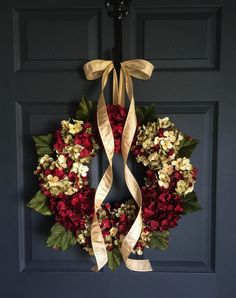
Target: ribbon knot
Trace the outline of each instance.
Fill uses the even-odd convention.
[[[153,65],[147,61],[138,59],[121,62],[120,78],[118,87],[117,75],[112,61],[108,60],[94,60],[89,62],[84,65],[84,70],[87,80],[93,80],[102,76],[101,91],[98,102],[97,113],[97,119],[98,127],[101,138],[109,163],[107,168],[96,190],[94,201],[94,218],[91,227],[91,240],[95,257],[98,266],[93,270],[98,271],[106,264],[108,260],[106,248],[97,216],[97,212],[105,199],[111,188],[113,179],[112,162],[114,154],[114,139],[105,103],[104,91],[110,72],[113,71],[113,104],[119,104],[125,107],[125,90],[129,99],[130,103],[122,137],[121,146],[122,155],[124,163],[124,175],[126,183],[131,194],[139,208],[138,214],[131,228],[123,241],[120,250],[124,261],[128,269],[135,271],[151,271],[152,269],[149,260],[138,260],[130,259],[129,256],[132,252],[139,238],[142,231],[142,197],[140,188],[135,178],[131,172],[127,164],[127,160],[133,139],[136,131],[137,123],[133,90],[132,76],[136,78],[146,80],[150,78],[153,70]]]

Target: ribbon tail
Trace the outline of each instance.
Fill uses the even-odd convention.
[[[137,216],[130,230],[123,241],[122,245],[120,250],[124,261],[126,265],[130,270],[137,271],[152,271],[151,265],[149,260],[138,260],[130,259],[129,256],[132,252],[139,238],[142,231],[143,222],[142,219],[142,196],[140,188],[135,178],[131,172],[127,164],[128,157],[129,153],[136,130],[137,125],[137,121],[135,109],[135,105],[133,93],[133,89],[132,80],[129,74],[123,66],[122,70],[124,74],[126,82],[126,89],[128,96],[130,100],[130,105],[124,128],[123,133],[121,146],[124,163],[124,174],[126,183],[129,190],[132,196],[139,207],[139,211]]]
[[[106,197],[109,192],[112,185],[113,177],[112,164],[112,160],[114,153],[114,139],[108,115],[103,91],[106,85],[110,71],[113,69],[112,63],[105,71],[102,78],[102,90],[101,94],[99,98],[97,110],[97,117],[98,127],[100,135],[108,160],[109,164],[98,186],[95,194],[94,203],[94,216],[91,227],[91,240],[94,253],[97,265],[92,268],[93,271],[98,271],[107,263],[108,259],[106,247],[99,223],[97,215],[97,211],[100,209],[102,204]]]

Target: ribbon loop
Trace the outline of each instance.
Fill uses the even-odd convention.
[[[94,80],[102,76],[106,68],[107,69],[113,62],[110,60],[102,60],[96,59],[98,60],[93,60],[86,63],[83,67],[85,75],[88,81],[89,80]]]
[[[129,74],[134,77],[139,79],[146,80],[150,79],[154,67],[153,66],[151,63],[145,60],[141,59],[134,59],[132,60],[128,60],[121,63]]]

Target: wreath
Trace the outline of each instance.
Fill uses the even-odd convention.
[[[64,251],[75,245],[79,245],[91,255],[94,254],[93,244],[91,240],[91,230],[95,214],[98,220],[105,245],[108,258],[107,263],[109,268],[113,271],[120,265],[122,258],[121,246],[124,240],[134,223],[139,211],[137,204],[133,198],[112,204],[105,200],[95,213],[94,203],[96,190],[89,185],[89,165],[99,150],[103,150],[103,144],[100,137],[97,120],[97,104],[82,97],[78,109],[72,119],[62,121],[60,127],[55,133],[46,135],[33,137],[38,157],[38,164],[34,173],[38,176],[40,189],[27,205],[42,215],[53,216],[55,223],[47,240],[47,246]],[[136,107],[137,125],[130,152],[131,158],[133,158],[144,167],[146,171],[143,183],[140,187],[142,198],[141,214],[142,222],[141,233],[133,248],[132,253],[142,255],[145,248],[168,249],[169,230],[176,227],[182,216],[201,209],[194,190],[197,173],[197,169],[192,165],[189,159],[198,141],[182,133],[168,117],[158,119],[153,106]],[[114,152],[117,154],[121,153],[121,145],[123,132],[128,112],[125,107],[118,104],[113,104],[106,107],[114,139]]]

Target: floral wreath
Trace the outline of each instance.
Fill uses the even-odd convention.
[[[108,67],[112,65],[109,70],[113,70],[113,80],[116,92],[113,96],[113,105],[106,105],[102,92],[98,104],[84,98],[80,101],[78,109],[72,119],[62,121],[61,126],[55,133],[42,136],[33,136],[38,156],[38,166],[34,173],[38,176],[40,189],[27,205],[43,215],[54,217],[55,223],[51,229],[51,233],[47,241],[47,246],[64,251],[75,245],[79,244],[91,255],[95,255],[97,263],[96,272],[105,264],[113,271],[120,265],[122,258],[129,269],[139,271],[148,271],[152,270],[148,260],[135,260],[129,258],[130,253],[142,255],[145,248],[167,249],[170,229],[176,227],[182,216],[201,209],[194,191],[193,191],[198,170],[190,163],[190,157],[198,141],[184,134],[174,126],[168,117],[158,119],[153,106],[137,107],[134,114],[138,116],[135,125],[135,133],[132,137],[129,153],[137,162],[142,164],[146,170],[143,184],[140,188],[141,200],[141,207],[132,192],[133,197],[126,201],[112,204],[105,201],[106,194],[110,191],[108,186],[105,195],[100,191],[99,196],[103,196],[102,200],[96,199],[96,194],[103,181],[101,180],[97,190],[90,187],[88,179],[89,164],[98,151],[104,149],[107,153],[102,136],[101,128],[105,127],[99,117],[105,115],[109,121],[113,140],[113,153],[124,155],[125,132],[130,111],[124,107],[124,99],[118,102],[114,101],[114,97],[121,97],[126,84],[126,90],[129,94],[130,76],[126,73],[128,66],[123,66],[120,77],[120,84],[118,89],[116,74],[112,63],[104,67],[103,82],[109,74]],[[135,224],[139,218],[138,233],[134,234]],[[98,259],[98,248],[103,254],[104,260]],[[109,177],[112,165],[105,174],[102,179]],[[134,177],[129,175],[129,181],[136,181]],[[112,184],[112,178],[104,182]],[[135,235],[136,239],[132,240],[129,236]]]

